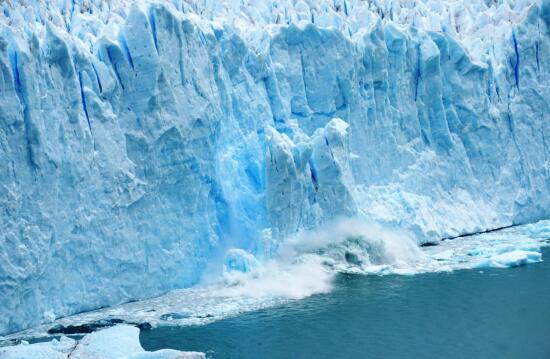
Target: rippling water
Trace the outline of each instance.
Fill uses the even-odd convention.
[[[298,301],[292,301],[277,307],[261,310],[200,326],[162,327],[141,333],[141,342],[147,350],[169,348],[204,351],[212,358],[477,358],[550,358],[550,261],[509,269],[475,269],[423,274],[411,276],[388,275],[384,276],[339,274],[330,293],[317,295]],[[550,258],[550,248],[542,248],[543,258]]]

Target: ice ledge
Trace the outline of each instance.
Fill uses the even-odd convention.
[[[143,349],[139,342],[139,329],[135,327],[127,325],[120,325],[89,334],[79,340],[75,340],[67,337],[61,337],[60,340],[53,340],[50,342],[31,344],[23,344],[10,347],[0,348],[0,357],[3,359],[63,359],[67,358],[76,359],[201,359],[205,358],[205,354],[198,352],[184,352],[175,350],[165,349],[153,352],[148,352]]]

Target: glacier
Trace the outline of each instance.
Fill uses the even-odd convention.
[[[550,218],[550,0],[526,1],[330,0],[314,1],[222,0],[156,1],[32,0],[1,2],[0,25],[0,334],[10,333],[71,314],[150,297],[194,285],[229,266],[245,268],[274,256],[288,238],[303,231],[314,230],[346,216],[412,232],[418,244]],[[487,259],[503,266],[537,259],[528,251]]]

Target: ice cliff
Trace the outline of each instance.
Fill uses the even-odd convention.
[[[14,0],[0,3],[0,334],[13,332],[56,317],[159,294],[197,283],[212,263],[220,263],[227,249],[238,248],[266,259],[288,235],[324,224],[338,217],[357,217],[413,231],[420,242],[550,218],[550,1],[297,0],[186,1]]]

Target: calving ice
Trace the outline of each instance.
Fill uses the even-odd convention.
[[[304,273],[325,279],[327,266],[348,266],[363,270],[423,266],[432,263],[414,244],[550,218],[550,1],[361,1],[357,0],[289,1],[152,1],[2,1],[0,23],[0,334],[15,332],[58,317],[158,295],[224,274],[223,264],[241,269],[255,266],[260,283],[232,274],[239,296],[256,285],[277,295],[281,290],[268,279],[276,275],[298,278]],[[354,233],[337,242],[300,242],[300,262],[270,261],[292,246],[293,238],[330,226],[344,216],[405,234],[406,240],[396,244],[391,240],[353,241]],[[503,265],[540,260],[535,247],[470,256]],[[305,282],[295,288],[311,287],[310,292],[324,292],[330,281]],[[372,247],[383,252],[379,257],[373,256]],[[435,253],[443,262],[449,253]],[[289,296],[302,297],[305,293],[298,290]]]

